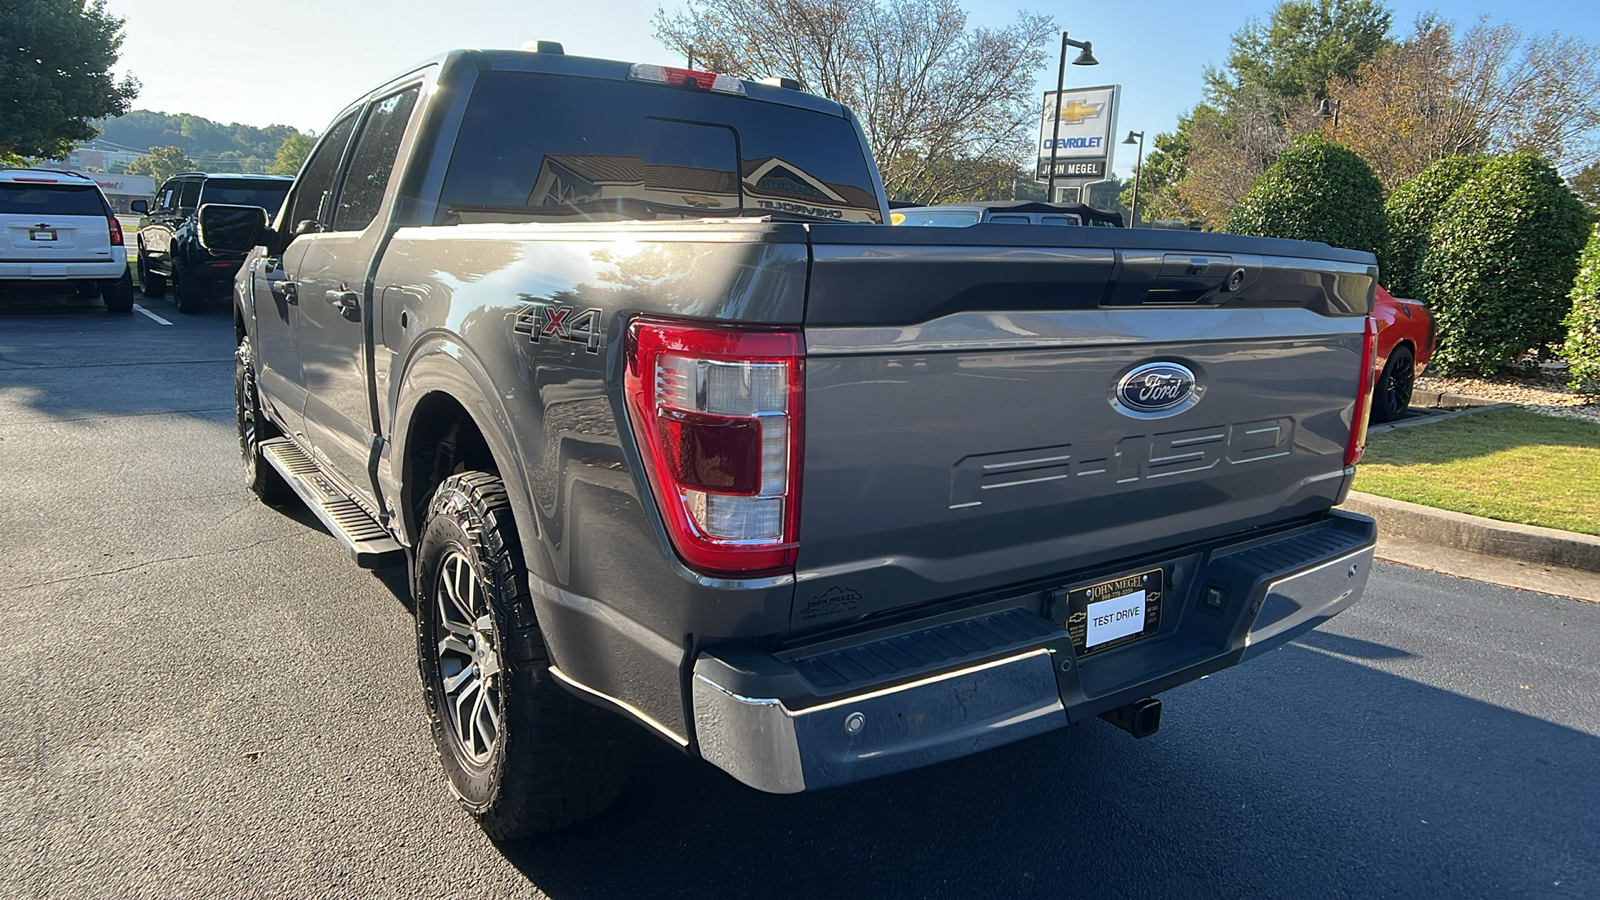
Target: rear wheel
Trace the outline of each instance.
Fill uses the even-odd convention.
[[[120,279],[106,283],[100,292],[106,308],[112,313],[131,313],[134,303],[134,291],[131,273],[125,270]]]
[[[493,839],[506,840],[557,830],[599,814],[620,794],[631,758],[633,727],[618,716],[578,700],[563,690],[549,673],[550,660],[534,616],[519,544],[505,488],[497,475],[467,471],[448,478],[435,492],[415,555],[415,587],[419,666],[435,744],[453,793]]]
[[[172,269],[173,293],[178,311],[187,314],[194,314],[203,311],[207,297],[204,282],[197,278],[190,272],[186,272],[180,263],[174,262]]]
[[[1403,343],[1392,351],[1379,377],[1373,400],[1371,420],[1379,423],[1393,421],[1403,415],[1411,401],[1415,384],[1415,360],[1413,351]]]
[[[250,339],[247,335],[236,348],[235,361],[236,414],[240,450],[246,484],[262,501],[274,506],[281,505],[295,495],[282,476],[264,457],[261,450],[262,442],[278,435],[278,430],[261,410],[253,363],[253,351]]]

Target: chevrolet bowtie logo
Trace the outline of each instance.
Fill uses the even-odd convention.
[[[1085,103],[1079,100],[1073,100],[1059,108],[1058,113],[1060,120],[1068,124],[1077,124],[1086,119],[1097,117],[1105,104],[1093,104]]]

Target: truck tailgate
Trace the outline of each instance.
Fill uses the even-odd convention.
[[[806,322],[805,442],[794,626],[825,626],[870,614],[1106,566],[1123,559],[1323,513],[1335,503],[1347,478],[1344,456],[1358,389],[1364,327],[1376,278],[1371,256],[1307,243],[1170,232],[990,225],[963,229],[859,229],[814,226]]]

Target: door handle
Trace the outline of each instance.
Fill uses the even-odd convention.
[[[359,301],[359,294],[353,291],[329,289],[325,293],[325,297],[330,304],[341,310],[349,310],[357,308]]]
[[[360,316],[359,304],[360,294],[355,291],[330,289],[325,292],[325,297],[328,303],[339,310],[341,316],[351,321],[357,321]]]
[[[270,291],[274,298],[289,304],[298,304],[297,286],[296,282],[285,279],[269,281]]]

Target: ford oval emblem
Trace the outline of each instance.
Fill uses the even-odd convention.
[[[1123,376],[1117,383],[1111,397],[1112,405],[1124,414],[1137,418],[1161,418],[1183,412],[1198,403],[1203,391],[1191,369],[1175,362],[1156,362],[1138,366]]]

